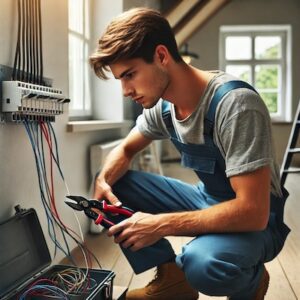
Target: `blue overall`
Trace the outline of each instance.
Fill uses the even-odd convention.
[[[263,231],[240,233],[214,233],[199,235],[183,247],[182,252],[177,257],[167,239],[163,239],[151,246],[132,253],[129,249],[122,249],[125,255],[136,273],[139,273],[175,258],[177,264],[184,272],[189,283],[196,289],[202,293],[213,296],[228,296],[235,300],[247,300],[252,298],[261,277],[264,263],[273,259],[280,251],[289,232],[289,228],[283,223],[283,211],[285,201],[288,195],[287,191],[283,190],[284,197],[280,198],[271,194],[271,209],[269,222],[267,228]],[[213,141],[213,131],[216,107],[225,94],[236,88],[253,88],[244,82],[238,81],[229,81],[218,88],[212,100],[204,122],[204,144],[182,144],[177,137],[172,123],[168,101],[163,103],[163,118],[171,137],[172,141],[181,154],[181,159],[183,166],[192,168],[202,181],[195,185],[187,184],[179,180],[153,174],[137,171],[129,171],[113,185],[113,190],[116,195],[124,204],[136,211],[141,211],[154,214],[181,211],[190,211],[204,209],[224,201],[235,198],[235,194],[225,173],[225,162],[219,150]]]

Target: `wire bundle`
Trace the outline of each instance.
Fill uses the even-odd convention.
[[[83,295],[88,293],[96,287],[97,283],[94,279],[90,278],[89,280],[86,280],[86,275],[81,269],[77,268],[67,268],[61,271],[54,272],[48,277],[40,279],[31,284],[31,286],[18,298],[21,300],[25,300],[27,296],[43,297],[47,298],[60,299],[69,299],[68,296],[71,295]]]
[[[25,300],[27,296],[31,298],[32,297],[41,297],[57,299],[64,299],[68,300],[68,294],[63,290],[55,285],[55,283],[50,280],[46,279],[40,279],[35,282],[18,297],[19,300]]]
[[[56,283],[57,286],[68,293],[77,294],[87,293],[88,292],[96,287],[96,282],[92,277],[88,280],[86,280],[86,278],[85,274],[81,269],[77,268],[78,269],[72,268],[68,268],[62,271],[53,273],[49,278],[51,280]]]
[[[41,0],[18,0],[17,4],[18,10],[18,23],[17,42],[12,76],[12,80],[19,80],[24,82],[28,82],[36,84],[44,85],[43,78],[43,65],[42,42],[42,33],[41,10]]]
[[[58,146],[55,132],[50,122],[39,121],[37,122],[29,121],[25,118],[23,122],[31,144],[34,155],[36,166],[41,199],[46,215],[49,235],[55,246],[54,253],[54,258],[56,255],[58,250],[62,251],[76,266],[76,264],[71,254],[66,236],[70,237],[80,248],[84,257],[86,267],[86,271],[83,276],[80,277],[80,281],[70,280],[68,282],[74,285],[69,285],[67,290],[61,287],[57,287],[58,289],[47,287],[47,291],[53,293],[67,293],[70,291],[74,291],[78,292],[82,291],[82,286],[87,287],[87,285],[78,285],[78,281],[82,283],[89,278],[89,270],[91,266],[91,257],[93,256],[100,269],[102,268],[100,263],[93,253],[85,246],[82,232],[79,221],[75,213],[73,212],[79,226],[80,236],[75,232],[64,224],[59,215],[56,205],[54,183],[54,164],[56,166],[61,178],[64,182],[67,194],[70,194],[60,164],[58,150]],[[57,240],[57,230],[59,230],[62,236],[64,242],[64,246]],[[42,287],[39,285],[29,287],[31,291],[35,290],[41,292]],[[46,165],[46,160],[45,149],[47,145],[49,153],[49,161]],[[59,281],[50,280],[54,285]],[[72,273],[68,271],[68,277]],[[46,169],[48,165],[50,170]],[[76,272],[80,272],[78,268]]]

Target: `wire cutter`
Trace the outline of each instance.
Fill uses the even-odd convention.
[[[109,204],[104,200],[100,201],[96,200],[89,200],[81,196],[76,196],[68,195],[65,203],[75,210],[82,211],[90,218],[94,220],[95,224],[100,224],[107,229],[116,224],[109,218],[115,219],[119,216],[123,219],[127,218],[133,215],[134,211],[124,206],[118,207]],[[104,214],[98,213],[93,209],[97,209]],[[120,222],[120,217],[119,220]]]

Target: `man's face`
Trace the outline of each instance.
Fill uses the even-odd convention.
[[[121,80],[123,93],[125,97],[130,97],[136,102],[140,104],[145,108],[150,108],[154,106],[158,101],[165,93],[168,87],[170,81],[169,76],[167,72],[160,64],[155,61],[152,63],[147,63],[143,60],[139,58],[133,59],[120,61],[109,66],[115,78]]]

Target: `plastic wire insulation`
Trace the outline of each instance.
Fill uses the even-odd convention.
[[[68,244],[65,236],[65,232],[73,241],[77,243],[83,255],[86,266],[85,272],[82,271],[82,275],[80,280],[76,281],[71,277],[65,277],[68,278],[72,278],[69,283],[69,288],[67,291],[81,292],[86,291],[93,287],[93,283],[90,279],[89,270],[92,265],[91,257],[93,257],[101,269],[102,268],[100,263],[93,253],[85,246],[81,227],[78,218],[76,217],[80,232],[81,242],[76,237],[77,233],[63,224],[56,209],[54,210],[55,205],[53,164],[56,164],[62,179],[65,183],[66,189],[68,190],[59,162],[58,149],[58,145],[54,129],[50,123],[46,124],[42,122],[30,122],[25,119],[24,126],[26,130],[33,150],[37,171],[41,198],[46,214],[48,225],[48,233],[55,246],[55,254],[58,249],[64,253],[75,265],[75,263],[70,253]],[[46,285],[40,285],[25,292],[22,297],[25,297],[29,293],[39,294],[50,293],[49,298],[55,298],[64,299],[60,290],[53,289]],[[51,169],[50,176],[47,173],[47,168],[45,158],[44,140],[46,141],[50,158],[48,165],[50,164]],[[56,224],[61,231],[67,250],[58,242],[55,226]],[[70,287],[70,282],[72,282],[74,281],[74,286]],[[49,186],[48,177],[50,177],[51,182]]]

